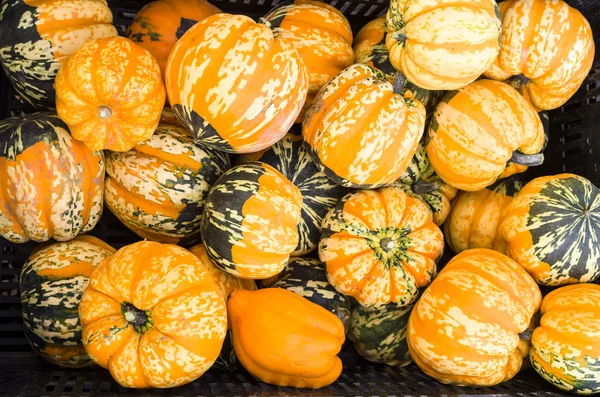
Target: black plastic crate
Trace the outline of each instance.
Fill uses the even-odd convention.
[[[259,382],[241,368],[236,372],[229,373],[211,370],[194,382],[178,388],[159,390],[137,390],[123,388],[112,379],[108,371],[97,367],[85,369],[63,369],[46,363],[33,352],[24,336],[18,285],[20,270],[36,243],[14,244],[0,237],[0,396],[45,396],[49,397],[78,396],[194,396],[251,395],[255,396],[278,395],[350,396],[359,395],[444,396],[561,396],[565,394],[542,379],[531,369],[523,371],[510,381],[493,387],[479,388],[463,388],[442,384],[427,376],[415,365],[399,368],[369,363],[356,354],[350,342],[346,343],[340,355],[344,364],[344,371],[338,380],[330,386],[316,390],[278,387]],[[545,153],[546,160],[543,166],[532,168],[523,175],[525,179],[565,172],[575,173],[584,176],[600,187],[600,65],[600,4],[595,0],[565,0],[585,15],[594,30],[597,52],[591,72],[579,91],[561,108],[550,112],[549,143]],[[390,0],[323,0],[341,10],[349,20],[355,34],[366,23],[385,13]],[[138,241],[139,237],[125,227],[105,208],[103,216],[97,226],[89,234],[97,236],[116,248]],[[224,12],[246,14],[256,19],[264,15],[282,0],[209,0]],[[0,71],[0,119],[32,111],[31,107],[18,98],[4,72]],[[122,35],[137,12],[148,0],[107,0],[113,12],[114,24]],[[446,263],[452,255],[447,251],[441,263]]]

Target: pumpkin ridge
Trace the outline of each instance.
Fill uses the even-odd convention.
[[[84,179],[84,186],[83,190],[88,191],[92,190],[93,184],[93,176],[89,170],[93,169],[87,156],[83,155],[80,156],[80,153],[84,146],[83,144],[78,144],[79,142],[73,141],[71,148],[74,149],[79,149],[77,150],[73,150],[74,154],[77,154],[76,159],[77,164],[85,163],[84,169],[88,171],[83,173],[79,174],[80,178]],[[89,218],[92,210],[91,199],[90,194],[84,194],[83,197],[84,206],[83,219],[83,225],[88,225]],[[102,173],[101,179],[104,180],[105,178],[104,173]]]

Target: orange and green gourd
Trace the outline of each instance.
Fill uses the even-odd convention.
[[[388,304],[400,307],[416,302],[420,288],[427,287],[437,272],[436,263],[443,253],[444,245],[442,232],[434,223],[429,209],[424,202],[408,195],[398,188],[389,187],[378,190],[363,190],[347,195],[328,213],[323,222],[322,236],[319,245],[319,257],[326,265],[329,281],[339,291],[354,298],[364,307],[380,307]]]
[[[78,314],[79,303],[93,270],[107,257],[114,253],[114,249],[102,241],[92,236],[80,235],[67,242],[51,242],[42,244],[34,249],[23,267],[19,280],[19,286],[25,336],[36,353],[46,360],[58,366],[76,368],[93,365],[85,350],[81,340],[82,334],[82,327]]]
[[[207,269],[195,255],[178,246],[145,241],[125,246],[100,264],[93,273],[80,303],[79,314],[83,326],[82,341],[89,356],[98,365],[109,370],[114,379],[123,387],[134,388],[168,388],[183,385],[196,379],[212,366],[220,352],[227,330],[227,316],[225,302],[220,289]]]

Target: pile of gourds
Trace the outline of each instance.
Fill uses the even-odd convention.
[[[161,0],[145,5],[122,38],[112,24],[112,14],[104,0],[3,0],[0,17],[0,60],[19,97],[41,111],[0,121],[0,235],[14,243],[40,242],[21,271],[20,288],[26,336],[37,353],[57,365],[79,367],[95,363],[107,369],[125,387],[173,387],[193,381],[214,365],[231,368],[236,360],[258,379],[277,385],[316,388],[333,383],[343,370],[338,353],[347,335],[363,358],[399,367],[414,361],[425,373],[444,383],[475,386],[492,385],[511,379],[527,361],[546,379],[562,389],[585,394],[600,392],[600,286],[591,283],[600,278],[600,191],[588,179],[570,174],[547,176],[524,183],[514,176],[541,162],[547,139],[539,111],[559,108],[578,90],[593,64],[594,43],[590,25],[579,12],[560,0],[452,0],[391,0],[387,15],[366,24],[354,39],[348,20],[335,7],[314,0],[282,3],[257,22],[246,16],[221,13],[206,1]],[[104,204],[122,223],[145,240],[117,250],[88,234],[100,220]],[[446,246],[457,254],[439,273],[437,264]],[[554,288],[543,300],[538,284]]]

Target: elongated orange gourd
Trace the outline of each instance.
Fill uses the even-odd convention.
[[[88,41],[64,62],[58,72],[55,83],[56,93],[56,107],[58,115],[69,127],[74,138],[83,142],[92,150],[128,151],[138,143],[148,139],[154,132],[158,124],[165,101],[165,89],[161,78],[159,65],[148,50],[123,37],[113,37]]]
[[[319,388],[329,385],[338,378],[342,370],[342,362],[337,356],[345,339],[343,324],[333,313],[299,295],[285,289],[268,288],[256,291],[237,290],[233,293],[227,304],[228,314],[231,321],[235,351],[242,365],[254,376],[264,382],[276,385],[304,388]]]
[[[487,249],[472,249],[463,252],[451,260],[422,295],[412,312],[408,323],[407,340],[411,355],[416,364],[427,374],[443,383],[472,386],[491,386],[511,379],[520,370],[523,359],[519,333],[526,331],[541,302],[541,293],[535,281],[515,262],[503,254]]]
[[[83,329],[82,341],[90,358],[100,366],[109,370],[114,379],[124,387],[141,388],[162,388],[179,386],[192,381],[202,375],[215,361],[220,351],[226,334],[227,320],[225,303],[222,293],[207,269],[196,256],[181,247],[153,242],[139,242],[120,249],[96,268],[82,297],[79,313]]]
[[[293,124],[300,112],[305,101],[308,88],[308,72],[296,49],[286,40],[276,35],[265,23],[255,23],[251,18],[242,15],[218,14],[202,20],[185,33],[174,47],[169,57],[166,73],[166,84],[169,101],[174,112],[181,122],[199,142],[223,151],[242,153],[256,152],[272,145],[284,136]]]
[[[499,55],[490,68],[486,72],[484,76],[498,80],[509,80],[537,110],[546,110],[555,109],[565,104],[580,87],[592,67],[595,54],[595,45],[591,27],[585,17],[577,10],[561,0],[508,0],[499,3],[503,24],[503,39]]]

